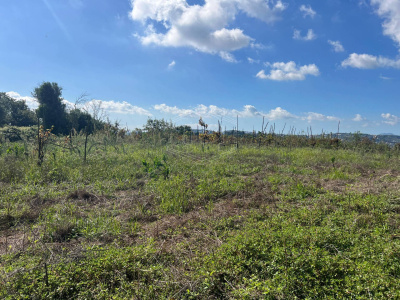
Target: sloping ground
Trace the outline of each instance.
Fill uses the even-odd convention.
[[[369,154],[338,150],[263,148],[221,149],[209,146],[207,150],[194,145],[152,149],[133,146],[123,152],[94,153],[84,167],[65,156],[63,161],[47,161],[41,170],[25,161],[13,160],[21,171],[13,183],[3,183],[1,198],[0,241],[0,297],[7,299],[239,299],[396,299],[400,297],[400,167],[398,158],[375,153]]]

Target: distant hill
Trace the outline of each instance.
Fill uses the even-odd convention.
[[[389,133],[386,133],[377,135],[365,134],[361,133],[359,134],[360,138],[368,138],[372,140],[374,139],[376,143],[384,143],[393,146],[398,143],[400,143],[400,136]],[[351,133],[339,133],[339,138],[345,141],[347,140],[348,141],[353,140],[356,138],[357,134]]]
[[[333,133],[328,135],[330,135],[334,138],[338,137],[340,139],[344,141],[353,141],[358,138],[360,139],[367,138],[373,140],[377,143],[384,143],[393,146],[398,143],[400,143],[400,136],[392,133],[384,133],[376,135],[367,134],[361,133]],[[237,134],[235,130],[229,130],[222,133],[229,135],[237,135],[242,136],[246,134],[252,134],[252,132],[244,131],[239,131]],[[201,133],[203,132],[202,128],[201,130],[192,129],[192,132],[196,134]],[[320,137],[320,135],[314,135],[316,138]]]

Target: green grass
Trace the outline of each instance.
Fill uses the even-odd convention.
[[[20,143],[4,143],[0,149],[0,298],[9,299],[299,299],[396,299],[400,297],[400,164],[397,156],[384,153],[326,149],[242,146],[238,149],[228,146],[189,144],[156,146],[127,139],[112,142],[99,135],[91,137],[90,143],[94,145],[88,155],[87,162],[83,162],[81,136],[76,143],[79,150],[71,151],[49,144],[43,165],[38,167],[33,145]]]

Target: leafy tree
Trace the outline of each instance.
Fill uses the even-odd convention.
[[[36,112],[38,117],[43,119],[43,126],[46,128],[51,128],[53,125],[54,127],[53,133],[66,133],[68,130],[67,125],[66,108],[64,103],[62,103],[62,89],[57,83],[43,82],[40,86],[36,88],[32,94],[39,102],[39,106]]]
[[[6,124],[10,124],[14,126],[28,126],[36,124],[36,120],[34,112],[30,110],[24,101],[16,100],[9,96],[5,93],[0,93],[0,127]]]
[[[90,134],[93,132],[94,128],[95,121],[90,114],[77,108],[75,108],[68,113],[69,129],[70,129],[74,128],[77,132],[83,131],[82,130],[86,131]]]
[[[176,130],[179,135],[190,134],[190,133],[192,130],[190,126],[186,125],[182,125],[177,127],[176,126]]]
[[[8,106],[8,102],[6,97],[4,93],[1,93],[0,98],[0,126],[3,126],[7,121],[7,115],[9,110]]]
[[[26,101],[12,101],[11,106],[11,125],[18,126],[28,126],[36,124],[37,122],[35,115],[35,113],[29,109],[25,102]]]
[[[149,118],[147,121],[146,126],[145,124],[144,128],[146,132],[154,134],[155,133],[166,133],[170,132],[174,129],[174,125],[170,122],[168,122],[163,119],[159,120],[157,119],[153,119]]]

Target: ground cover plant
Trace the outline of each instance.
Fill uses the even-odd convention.
[[[138,132],[127,135],[111,126],[89,135],[85,132],[67,137],[50,137],[43,146],[43,159],[38,163],[36,128],[20,130],[21,139],[14,141],[4,138],[0,150],[0,298],[11,299],[394,299],[400,298],[400,167],[398,150],[367,143],[341,145],[339,140],[268,136],[232,137],[213,138],[211,133],[198,139],[190,134],[174,137],[171,132],[153,131],[146,139],[146,133]]]

